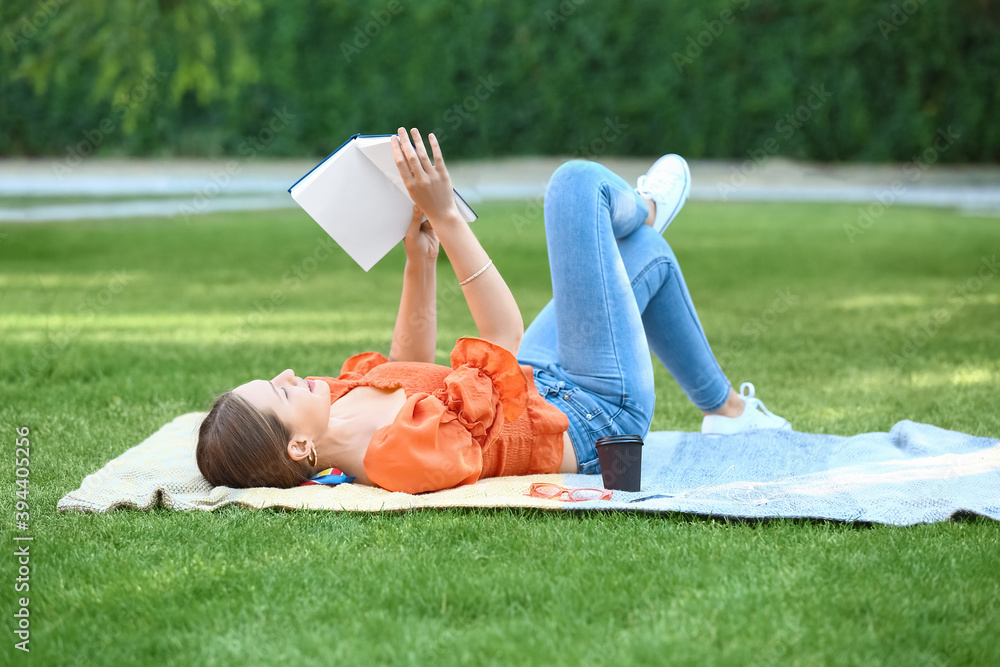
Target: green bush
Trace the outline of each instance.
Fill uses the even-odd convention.
[[[820,160],[907,160],[931,146],[939,130],[959,135],[939,159],[952,162],[996,161],[1000,155],[1000,124],[992,122],[1000,97],[1000,5],[986,2],[903,0],[890,2],[807,0],[704,0],[699,2],[555,0],[533,2],[421,0],[320,0],[308,5],[270,0],[14,0],[1,8],[5,32],[0,64],[0,153],[9,155],[66,154],[193,155],[239,154],[250,136],[267,156],[324,154],[353,132],[381,133],[406,124],[438,130],[450,155],[469,157],[520,154],[655,154],[670,149],[695,158],[736,158],[765,153]],[[292,115],[287,125],[272,133],[276,109]]]

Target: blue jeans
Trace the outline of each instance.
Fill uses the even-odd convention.
[[[663,236],[644,223],[650,209],[632,186],[600,164],[573,160],[560,166],[551,177],[545,194],[544,215],[553,297],[526,329],[517,357],[520,363],[531,365],[540,394],[569,417],[569,432],[581,473],[599,473],[595,442],[606,435],[647,434],[656,404],[650,348],[696,406],[707,413],[719,409],[727,400],[731,385],[716,361],[700,323],[675,256]]]

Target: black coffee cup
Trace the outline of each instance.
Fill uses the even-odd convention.
[[[641,465],[643,441],[640,435],[614,435],[600,438],[596,443],[603,481],[605,488],[626,491],[639,491],[641,484]]]

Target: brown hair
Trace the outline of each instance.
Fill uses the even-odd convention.
[[[311,478],[311,468],[303,461],[295,461],[287,454],[287,446],[292,434],[273,412],[259,410],[244,398],[230,391],[218,397],[200,427],[196,454],[197,464],[203,476],[212,484],[240,488],[266,486],[282,488],[294,487]]]

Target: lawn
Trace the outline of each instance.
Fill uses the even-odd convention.
[[[17,558],[2,558],[6,627],[12,627],[16,596],[30,595],[31,656],[20,654],[9,631],[1,649],[3,663],[168,665],[291,664],[858,664],[944,665],[1000,663],[1000,524],[978,518],[902,529],[806,521],[734,522],[701,517],[616,514],[575,515],[513,510],[437,511],[367,515],[229,509],[210,514],[120,511],[110,515],[58,514],[55,503],[90,473],[180,413],[207,408],[215,393],[291,366],[299,374],[336,374],[344,357],[370,349],[388,352],[404,263],[401,246],[366,275],[338,249],[327,254],[324,233],[297,209],[164,219],[0,226],[0,409],[10,465],[2,477],[4,529],[14,524],[14,427],[30,426],[30,593],[13,593]],[[668,231],[712,345],[734,383],[751,380],[767,406],[802,430],[843,434],[885,430],[908,418],[982,436],[1000,437],[1000,297],[998,220],[896,205],[856,234],[856,205],[691,203]],[[536,205],[511,202],[481,205],[474,228],[514,292],[527,324],[551,296],[542,222]],[[476,332],[441,253],[438,363],[446,363],[454,338]],[[657,361],[657,430],[696,430],[701,416]]]

